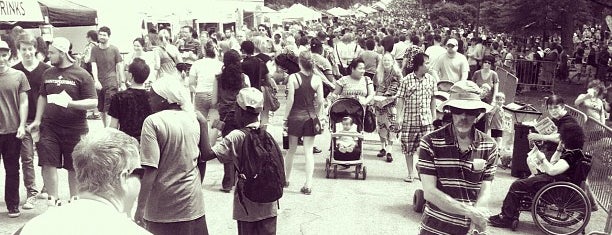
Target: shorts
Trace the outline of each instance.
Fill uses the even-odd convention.
[[[499,138],[503,137],[503,131],[498,129],[491,129],[491,137],[494,138]]]
[[[202,112],[206,116],[208,113],[210,109],[213,109],[212,102],[212,93],[210,92],[196,92],[194,98],[194,105],[196,110]]]
[[[302,116],[293,117],[289,116],[287,123],[287,131],[288,135],[292,136],[301,137],[312,137],[318,135],[319,133],[316,128],[321,129],[320,122],[318,128],[315,123],[318,121],[318,118],[311,118],[307,116],[301,117]]]
[[[98,103],[97,107],[99,111],[104,113],[108,112],[110,105],[112,97],[118,92],[118,88],[114,87],[103,87],[101,90],[97,91]]]
[[[59,168],[63,168],[69,171],[73,171],[74,169],[73,165],[72,152],[81,139],[82,135],[86,134],[87,130],[83,131],[67,130],[63,128],[46,126],[41,125],[40,130],[40,139],[37,145],[37,149],[39,161],[39,166],[53,166]]]
[[[422,126],[407,126],[403,125],[401,133],[402,153],[405,154],[412,154],[416,151],[419,146],[421,138],[425,135],[433,131],[434,129],[433,125],[430,124]]]

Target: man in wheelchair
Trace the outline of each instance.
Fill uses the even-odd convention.
[[[538,151],[533,164],[541,171],[527,178],[515,181],[511,186],[503,202],[501,213],[490,217],[489,221],[493,227],[511,228],[513,221],[518,221],[521,205],[521,201],[524,197],[529,195],[533,196],[542,188],[550,183],[557,181],[565,181],[570,182],[579,186],[581,182],[585,180],[590,169],[590,158],[583,153],[582,150],[585,140],[585,136],[582,128],[576,123],[569,123],[562,126],[559,130],[560,145],[564,146],[561,151],[556,151],[549,162],[543,153]]]

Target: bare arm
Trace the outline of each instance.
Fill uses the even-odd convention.
[[[110,128],[119,129],[119,124],[118,119],[109,115],[110,117],[110,122],[109,126]]]
[[[19,126],[21,127],[25,127],[27,119],[28,113],[28,108],[29,106],[27,92],[20,92],[19,95],[20,102],[19,109],[19,119],[20,117]]]
[[[456,200],[440,190],[436,187],[437,177],[432,175],[421,174],[420,176],[426,201],[432,203],[442,210],[446,212],[461,215],[468,217],[472,217],[474,209],[474,207],[467,204],[462,203]]]
[[[117,82],[120,87],[126,82],[124,70],[124,66],[123,63],[116,63],[117,77]]]
[[[295,94],[295,86],[294,84],[297,77],[296,75],[291,76],[290,74],[287,85],[287,92],[288,92],[287,96],[286,107],[285,111],[284,120],[287,120],[289,116],[294,102]]]
[[[91,99],[75,100],[69,102],[67,108],[81,110],[88,110],[96,108],[97,104],[98,104],[98,100],[94,98],[95,99]]]
[[[480,192],[479,193],[478,198],[475,205],[477,207],[487,207],[488,202],[490,198],[491,192],[491,187],[492,181],[482,181],[481,186]]]
[[[99,83],[100,81],[99,82],[98,72],[97,63],[95,62],[91,62],[92,74],[93,77],[95,82]]]

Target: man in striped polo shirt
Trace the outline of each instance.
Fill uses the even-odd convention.
[[[481,115],[490,110],[491,106],[479,100],[479,87],[472,81],[459,81],[450,89],[450,98],[439,106],[438,110],[452,113],[452,123],[426,135],[422,138],[418,151],[419,160],[417,165],[424,190],[424,196],[427,202],[421,224],[420,234],[466,234],[474,230],[484,233],[487,223],[487,213],[485,208],[490,194],[491,185],[496,169],[495,163],[499,155],[495,141],[487,135],[474,128],[474,124]]]

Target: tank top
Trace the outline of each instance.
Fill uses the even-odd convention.
[[[292,106],[291,111],[289,116],[302,115],[307,115],[312,117],[316,116],[314,105],[315,90],[312,87],[311,83],[312,79],[312,75],[308,76],[298,71],[295,76],[299,76],[298,83],[298,87],[295,91],[294,96],[294,101]]]

